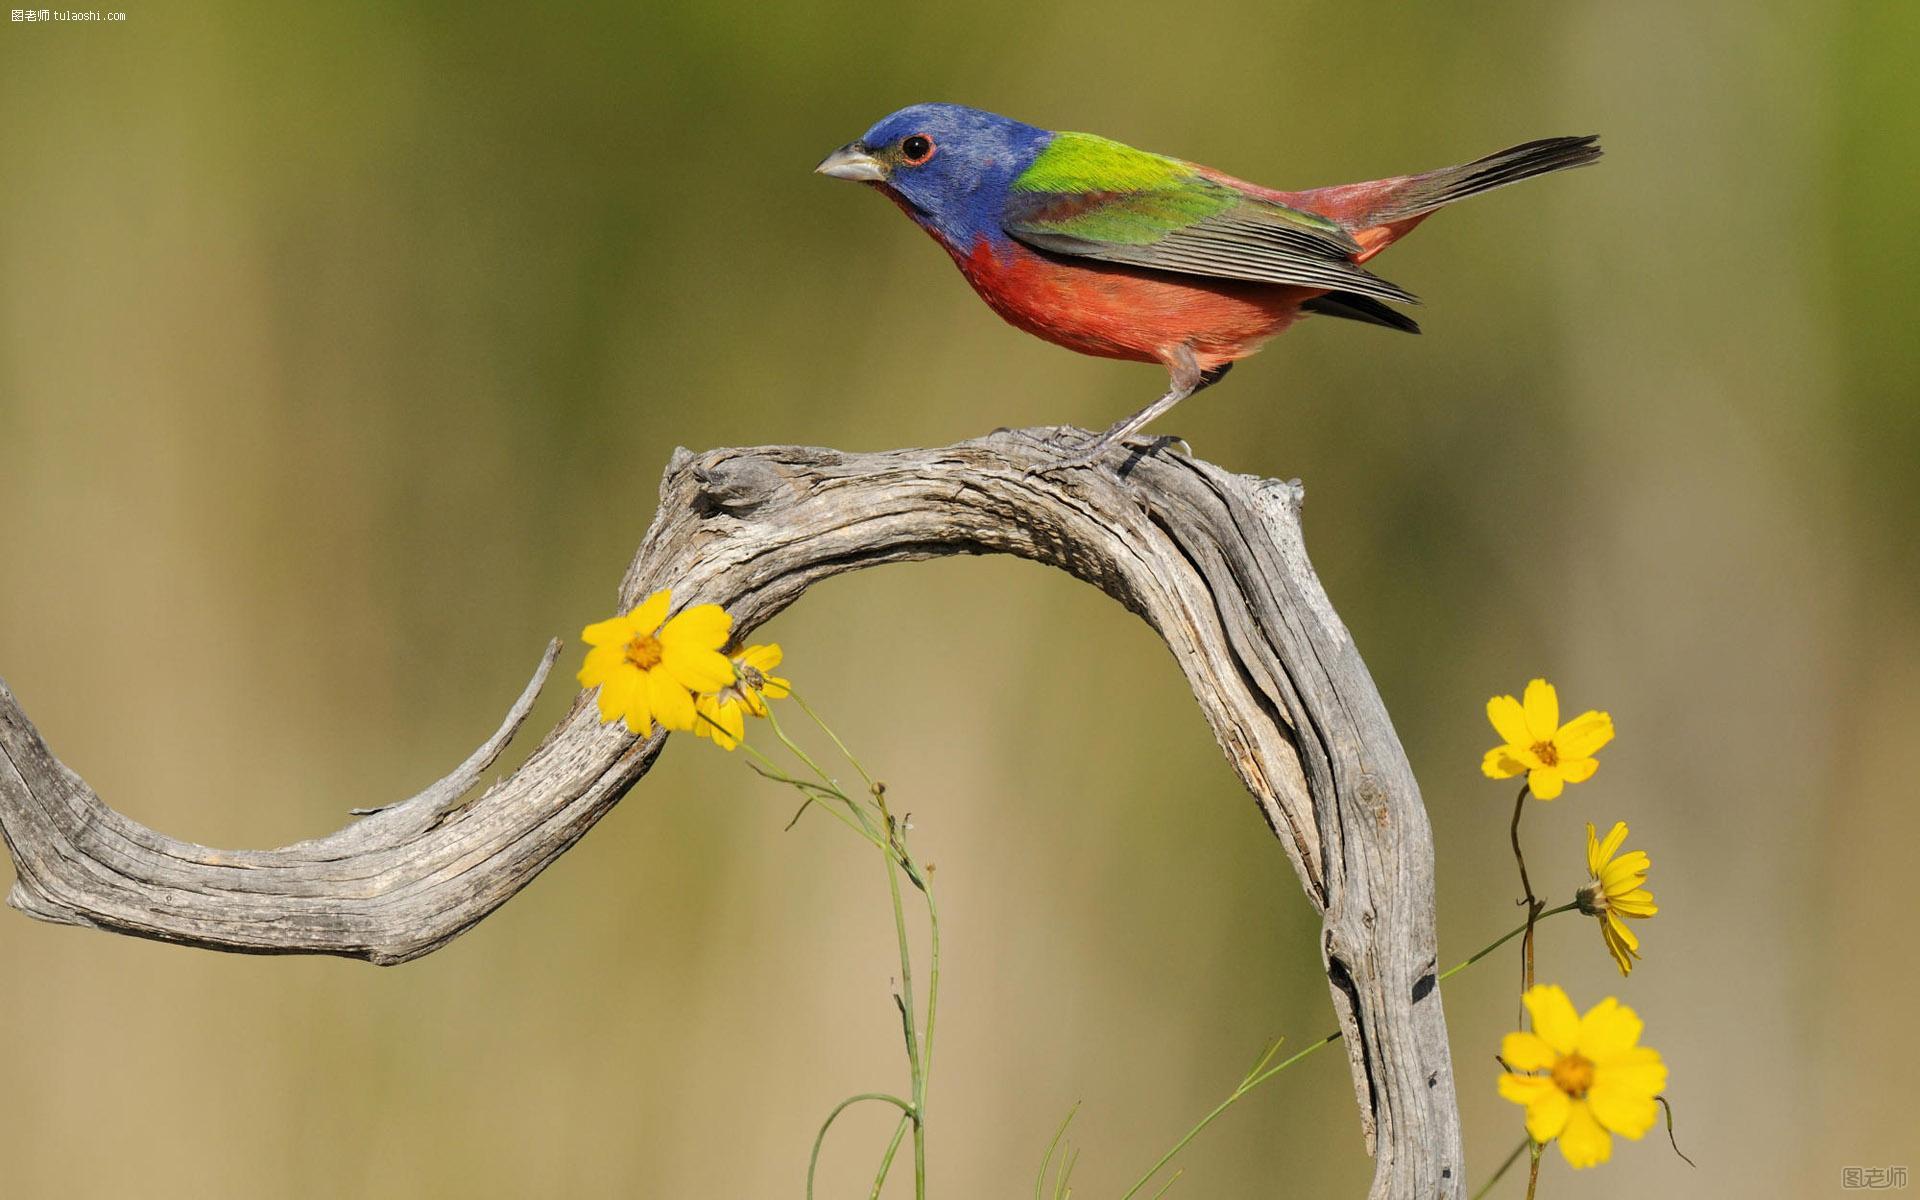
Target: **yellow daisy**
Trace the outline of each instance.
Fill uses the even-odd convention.
[[[767,717],[766,700],[784,698],[790,694],[789,681],[769,673],[782,662],[783,652],[778,644],[751,645],[732,656],[733,682],[719,691],[695,696],[695,705],[699,719],[694,731],[701,737],[710,738],[723,749],[732,750],[744,739],[744,715]]]
[[[1639,941],[1622,919],[1647,919],[1659,911],[1645,885],[1651,861],[1643,850],[1614,857],[1629,833],[1625,822],[1615,823],[1604,841],[1597,839],[1595,825],[1587,823],[1587,858],[1591,882],[1577,893],[1576,902],[1581,912],[1599,919],[1604,941],[1624,977],[1630,973],[1634,960],[1638,958]]]
[[[695,605],[666,620],[671,601],[670,591],[662,588],[624,615],[587,626],[581,636],[592,647],[577,677],[583,688],[599,687],[598,707],[603,723],[623,718],[629,732],[645,736],[654,721],[669,730],[692,730],[697,725],[693,693],[713,691],[728,686],[734,678],[733,665],[721,651],[731,632],[731,616],[714,604]]]
[[[1637,1044],[1644,1025],[1634,1012],[1610,996],[1579,1017],[1563,989],[1552,984],[1530,988],[1522,998],[1532,1017],[1534,1031],[1509,1033],[1502,1042],[1501,1058],[1510,1070],[1497,1081],[1501,1096],[1526,1107],[1527,1135],[1539,1145],[1557,1139],[1564,1157],[1574,1169],[1597,1165],[1610,1159],[1613,1134],[1638,1140],[1657,1120],[1656,1098],[1665,1087],[1668,1071],[1657,1051]]]
[[[1487,717],[1504,742],[1485,754],[1482,770],[1489,778],[1504,779],[1526,773],[1531,793],[1543,801],[1558,798],[1565,784],[1584,782],[1598,769],[1594,753],[1614,738],[1614,729],[1610,714],[1589,710],[1562,727],[1559,723],[1559,705],[1555,688],[1543,679],[1534,679],[1526,686],[1524,704],[1510,695],[1493,697],[1487,704]]]

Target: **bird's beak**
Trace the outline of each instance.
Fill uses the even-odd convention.
[[[887,177],[884,165],[870,154],[858,141],[835,150],[819,163],[815,169],[816,173],[839,179],[876,182],[884,181]]]

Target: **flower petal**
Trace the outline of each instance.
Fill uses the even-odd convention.
[[[644,674],[636,669],[633,673],[634,684],[623,714],[624,723],[629,733],[643,737],[652,734],[653,716]]]
[[[1620,921],[1618,915],[1608,911],[1597,918],[1605,947],[1617,966],[1623,978],[1629,976],[1635,964],[1640,959],[1638,938]]]
[[[1650,860],[1645,851],[1632,851],[1606,864],[1598,877],[1609,895],[1633,890],[1650,870]]]
[[[582,631],[582,640],[595,647],[623,645],[637,633],[629,618],[621,615],[586,626]]]
[[[1595,1061],[1594,1085],[1624,1089],[1632,1093],[1653,1097],[1663,1091],[1667,1084],[1668,1070],[1659,1053],[1650,1047],[1635,1046],[1603,1062]]]
[[[696,715],[693,731],[700,738],[713,738],[717,727],[724,736],[724,728],[719,726],[717,715],[718,696],[710,694],[697,694],[693,698]]]
[[[1523,704],[1528,738],[1522,745],[1553,740],[1559,729],[1559,707],[1556,688],[1544,679],[1534,679],[1529,682],[1525,690]]]
[[[1617,896],[1609,894],[1608,905],[1611,910],[1622,916],[1640,919],[1651,917],[1659,911],[1650,892],[1642,887]]]
[[[1518,1071],[1547,1070],[1554,1066],[1558,1057],[1553,1050],[1544,1040],[1534,1033],[1521,1031],[1507,1034],[1503,1039],[1500,1057],[1508,1067]]]
[[[576,677],[582,687],[591,688],[604,682],[628,664],[622,651],[618,646],[594,646],[587,654],[582,667]]]
[[[1577,1051],[1597,1066],[1616,1059],[1635,1046],[1643,1029],[1643,1023],[1632,1009],[1621,1004],[1611,995],[1595,1005],[1580,1019],[1576,1044]]]
[[[763,677],[764,687],[761,689],[767,699],[776,699],[785,698],[791,694],[791,689],[789,681],[783,678],[768,675]]]
[[[736,702],[723,702],[718,705],[717,719],[726,731],[727,741],[723,743],[717,734],[715,740],[730,749],[744,740],[744,717],[740,705]]]
[[[690,692],[679,683],[669,671],[657,669],[647,673],[647,697],[655,719],[662,727],[670,730],[689,731],[694,728],[696,712]]]
[[[600,681],[597,705],[603,724],[617,719],[623,714],[636,686],[640,683],[641,677],[638,671],[630,667],[613,673]]]
[[[1535,1141],[1543,1144],[1560,1135],[1567,1123],[1572,1106],[1570,1097],[1546,1079],[1548,1087],[1542,1090],[1534,1101],[1528,1104],[1526,1114],[1526,1126],[1529,1136]]]
[[[1623,977],[1629,976],[1636,957],[1634,951],[1628,948],[1615,931],[1616,927],[1603,917],[1599,925],[1603,936],[1603,943],[1616,964]]]
[[[1525,993],[1522,999],[1533,1019],[1535,1032],[1559,1055],[1572,1054],[1580,1028],[1580,1019],[1565,991],[1557,985],[1536,985]]]
[[[747,665],[763,673],[768,672],[779,666],[783,659],[783,650],[779,644],[752,645],[743,650],[739,656],[740,660]]]
[[[726,644],[731,632],[732,618],[717,604],[694,605],[676,615],[661,628],[660,637],[663,647],[682,647],[718,651]]]
[[[1584,1101],[1575,1101],[1571,1105],[1564,1127],[1559,1136],[1560,1148],[1569,1165],[1577,1169],[1599,1165],[1609,1160],[1611,1151],[1611,1137],[1596,1119],[1588,1103]]]
[[[1596,878],[1600,878],[1605,865],[1611,860],[1628,834],[1628,828],[1625,822],[1616,822],[1603,842],[1596,838],[1596,827],[1591,823],[1587,824],[1588,840],[1588,865],[1590,874]]]
[[[1502,1097],[1523,1105],[1534,1103],[1543,1097],[1546,1091],[1557,1090],[1550,1077],[1544,1075],[1508,1072],[1502,1072],[1497,1078],[1497,1088]]]
[[[735,673],[732,661],[718,651],[665,641],[663,632],[661,670],[668,674],[684,688],[694,692],[718,692],[734,682]]]
[[[1570,1098],[1547,1077],[1512,1074],[1502,1074],[1498,1080],[1498,1090],[1503,1097],[1525,1107],[1525,1123],[1530,1139],[1543,1144],[1557,1136],[1565,1124],[1570,1108]]]
[[[660,589],[651,594],[629,612],[628,619],[632,624],[634,632],[651,634],[657,632],[671,605],[671,589]]]
[[[744,722],[738,701],[730,699],[722,700],[709,695],[702,695],[695,700],[697,718],[695,732],[700,736],[710,738],[723,749],[732,750],[742,742],[744,733]]]
[[[1613,739],[1615,732],[1610,714],[1590,709],[1554,733],[1554,740],[1562,757],[1581,758],[1589,757]]]
[[[1638,1139],[1652,1127],[1657,1119],[1658,1107],[1653,1095],[1637,1089],[1597,1081],[1588,1093],[1587,1099],[1598,1122],[1608,1130],[1632,1139]]]
[[[1519,747],[1529,746],[1536,740],[1529,735],[1524,711],[1520,702],[1509,694],[1490,698],[1486,707],[1488,719],[1497,732],[1508,745]]]
[[[1597,769],[1597,760],[1590,758],[1569,758],[1563,754],[1558,760],[1557,769],[1567,782],[1580,783],[1590,779]]]
[[[1482,768],[1483,774],[1492,779],[1506,779],[1520,774],[1527,770],[1527,766],[1513,757],[1510,746],[1502,745],[1489,750],[1483,758]]]
[[[1538,767],[1528,773],[1528,786],[1535,797],[1544,801],[1550,801],[1558,797],[1564,789],[1564,778],[1559,768]]]

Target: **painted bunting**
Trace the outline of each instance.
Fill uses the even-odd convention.
[[[1085,465],[1198,391],[1306,314],[1340,317],[1412,333],[1419,326],[1391,304],[1417,304],[1416,296],[1361,266],[1443,205],[1524,179],[1593,162],[1601,156],[1597,136],[1552,138],[1522,144],[1466,164],[1407,176],[1299,191],[1272,190],[1197,164],[1136,149],[1094,134],[1048,131],[988,112],[951,104],[918,104],[893,113],[819,163],[817,173],[873,185],[935,238],[990,307],[1022,330],[1084,354],[1164,364],[1172,377],[1166,394],[1064,459],[1060,466]]]

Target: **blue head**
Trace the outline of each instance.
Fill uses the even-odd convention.
[[[1029,167],[1053,135],[1047,131],[987,112],[957,105],[930,103],[906,107],[876,122],[860,139],[830,154],[815,170],[829,176],[872,183],[899,199],[910,215],[949,244],[965,252],[983,238],[993,245],[1005,239],[998,223],[1011,182]]]

